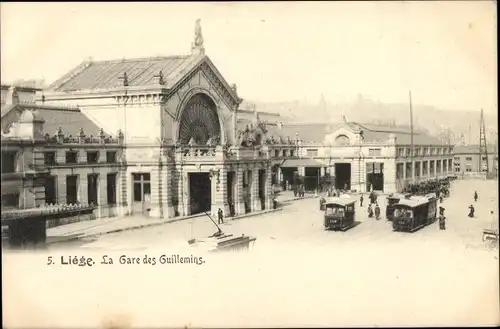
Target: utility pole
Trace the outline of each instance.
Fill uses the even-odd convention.
[[[411,182],[413,185],[414,181],[415,172],[414,174],[415,169],[414,156],[414,136],[413,117],[412,102],[411,89],[409,92],[409,100],[410,120],[410,124],[411,142],[410,140],[411,146],[410,152],[411,168]]]
[[[480,131],[479,152],[479,171],[482,172],[483,156],[485,157],[486,167],[486,171],[487,175],[489,173],[488,154],[486,136],[485,124],[484,119],[483,109],[481,109],[480,122]]]

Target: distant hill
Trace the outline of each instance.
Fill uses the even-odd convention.
[[[356,99],[334,104],[321,100],[316,104],[303,101],[298,101],[271,103],[246,101],[241,105],[244,107],[254,103],[258,111],[275,112],[280,114],[284,122],[328,122],[337,123],[343,121],[343,116],[349,121],[390,125],[409,126],[409,104],[383,103],[361,97]],[[464,141],[469,142],[469,125],[470,127],[470,143],[475,144],[479,143],[479,131],[480,111],[470,111],[446,110],[427,105],[413,104],[414,127],[438,137],[449,135],[445,131],[448,127],[451,144],[455,144]],[[493,139],[497,139],[497,116],[485,113],[485,122],[488,142],[494,143]]]

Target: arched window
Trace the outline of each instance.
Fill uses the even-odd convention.
[[[338,145],[349,145],[350,143],[350,142],[349,138],[345,135],[341,134],[343,135],[338,135],[335,139],[335,143]]]
[[[255,137],[255,145],[261,145],[262,139],[262,138],[261,134],[257,134]]]

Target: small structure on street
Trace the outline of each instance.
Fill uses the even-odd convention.
[[[251,243],[255,243],[256,239],[255,237],[246,236],[243,234],[240,236],[235,236],[232,234],[227,234],[223,233],[220,227],[212,218],[208,213],[205,213],[210,219],[216,227],[217,227],[218,231],[212,235],[206,238],[198,239],[190,239],[188,242],[191,246],[204,249],[211,252],[249,249]]]

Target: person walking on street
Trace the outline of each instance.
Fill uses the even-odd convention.
[[[376,203],[375,208],[375,216],[376,220],[379,220],[380,218],[380,208],[378,204],[379,203]]]
[[[471,204],[469,207],[469,212],[468,217],[472,218],[474,217],[475,209],[473,205]]]
[[[373,213],[372,204],[369,204],[367,211],[368,211],[368,218],[372,218],[373,217]]]
[[[441,207],[439,207],[439,213],[440,211],[439,220],[439,226],[440,230],[446,230],[446,222],[445,224],[446,217],[444,216],[444,212],[445,208]]]
[[[362,194],[361,193],[360,200],[360,207],[363,207],[363,203],[364,199]]]
[[[478,194],[476,190],[474,193],[474,201],[477,202],[478,198]]]
[[[219,207],[217,214],[218,212],[218,224],[222,224],[224,223],[223,218],[223,210],[220,208]]]

